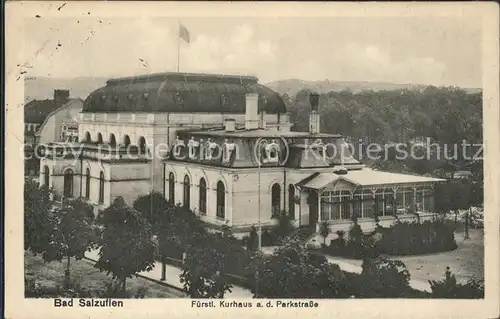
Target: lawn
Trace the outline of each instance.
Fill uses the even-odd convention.
[[[33,278],[38,283],[44,286],[53,287],[57,285],[62,286],[64,277],[65,263],[56,262],[46,263],[38,256],[34,256],[29,252],[25,252],[25,279]],[[78,261],[73,259],[71,262],[71,279],[76,282],[80,283],[84,287],[92,289],[104,289],[106,284],[112,282],[111,276],[108,276],[104,273],[93,267],[92,263],[86,260],[82,260]],[[127,281],[127,289],[134,293],[139,289],[146,289],[146,298],[182,298],[187,296],[178,291],[147,280],[142,278],[129,278]]]
[[[484,279],[484,234],[483,229],[469,229],[470,239],[464,240],[463,226],[459,226],[456,231],[455,237],[458,247],[456,250],[441,253],[413,256],[391,256],[390,258],[400,260],[404,262],[410,272],[412,279],[421,280],[425,281],[429,280],[444,279],[445,268],[449,266],[452,272],[456,277],[459,282],[465,282],[470,279]]]
[[[463,225],[458,225],[455,231],[455,238],[458,248],[452,251],[438,253],[408,256],[386,256],[387,258],[404,262],[411,275],[411,279],[426,282],[429,280],[440,280],[444,279],[446,267],[449,266],[452,272],[460,283],[464,283],[471,279],[484,279],[484,231],[480,228],[470,228],[469,233],[470,239],[464,240],[464,230]],[[338,257],[335,258],[353,266],[361,267],[362,260]]]

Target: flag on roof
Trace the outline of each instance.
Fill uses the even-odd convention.
[[[190,36],[189,32],[186,27],[185,27],[181,24],[179,24],[179,37],[188,43],[190,42]]]

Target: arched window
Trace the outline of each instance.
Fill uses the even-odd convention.
[[[49,187],[50,187],[50,173],[49,168],[48,166],[44,166],[44,186]]]
[[[97,143],[99,144],[103,144],[103,138],[101,133],[98,133],[97,138]]]
[[[64,197],[69,197],[69,198],[73,197],[73,185],[74,173],[72,169],[67,169],[64,173]]]
[[[279,184],[275,183],[272,187],[271,195],[272,209],[272,216],[279,216],[280,212],[281,198],[281,188]]]
[[[190,209],[190,180],[188,175],[185,175],[184,179],[183,188],[184,188],[183,193],[184,197],[183,200],[184,208],[189,209]]]
[[[85,194],[85,198],[89,199],[90,197],[90,178],[91,178],[90,174],[90,170],[88,167],[86,170],[86,183]]]
[[[295,186],[292,184],[290,184],[288,188],[288,204],[289,216],[293,219],[295,219]]]
[[[222,181],[217,182],[217,186],[216,193],[217,191],[216,214],[217,218],[221,219],[225,219],[225,189],[224,185]]]
[[[112,146],[115,146],[116,144],[116,139],[114,134],[110,134],[109,140],[109,144]]]
[[[141,136],[139,139],[138,144],[140,154],[145,154],[146,152],[146,142],[145,138]]]
[[[90,143],[91,141],[91,137],[89,132],[86,132],[85,135],[84,139],[84,143]]]
[[[171,204],[175,204],[175,177],[173,173],[171,173],[173,172],[169,173],[169,201]]]
[[[201,178],[199,184],[199,210],[201,215],[206,215],[206,210],[207,200],[206,195],[207,197],[207,189],[206,182],[204,178]]]
[[[124,138],[123,142],[125,146],[129,146],[131,144],[130,139],[131,138],[127,135],[125,135]]]
[[[99,182],[99,203],[104,203],[104,172],[101,171],[100,173]]]

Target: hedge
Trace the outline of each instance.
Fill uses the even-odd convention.
[[[413,255],[440,252],[454,250],[457,246],[454,235],[454,228],[450,225],[441,220],[427,221],[420,223],[398,223],[389,228],[379,227],[372,233],[368,234],[362,234],[359,230],[359,225],[356,224],[351,228],[349,240],[343,239],[343,233],[339,233],[339,238],[331,241],[330,246],[323,246],[322,251],[327,254],[334,256],[339,256],[347,258],[362,259],[366,253],[394,255]]]

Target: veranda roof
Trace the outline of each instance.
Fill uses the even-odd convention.
[[[321,173],[311,179],[311,178],[303,183],[299,182],[298,185],[306,188],[321,189],[332,183],[342,180],[357,186],[372,186],[385,185],[404,184],[427,183],[444,182],[444,179],[433,178],[429,177],[395,173],[372,170],[373,169],[363,169],[359,170],[353,170],[344,175],[338,175],[332,172],[325,173]]]

